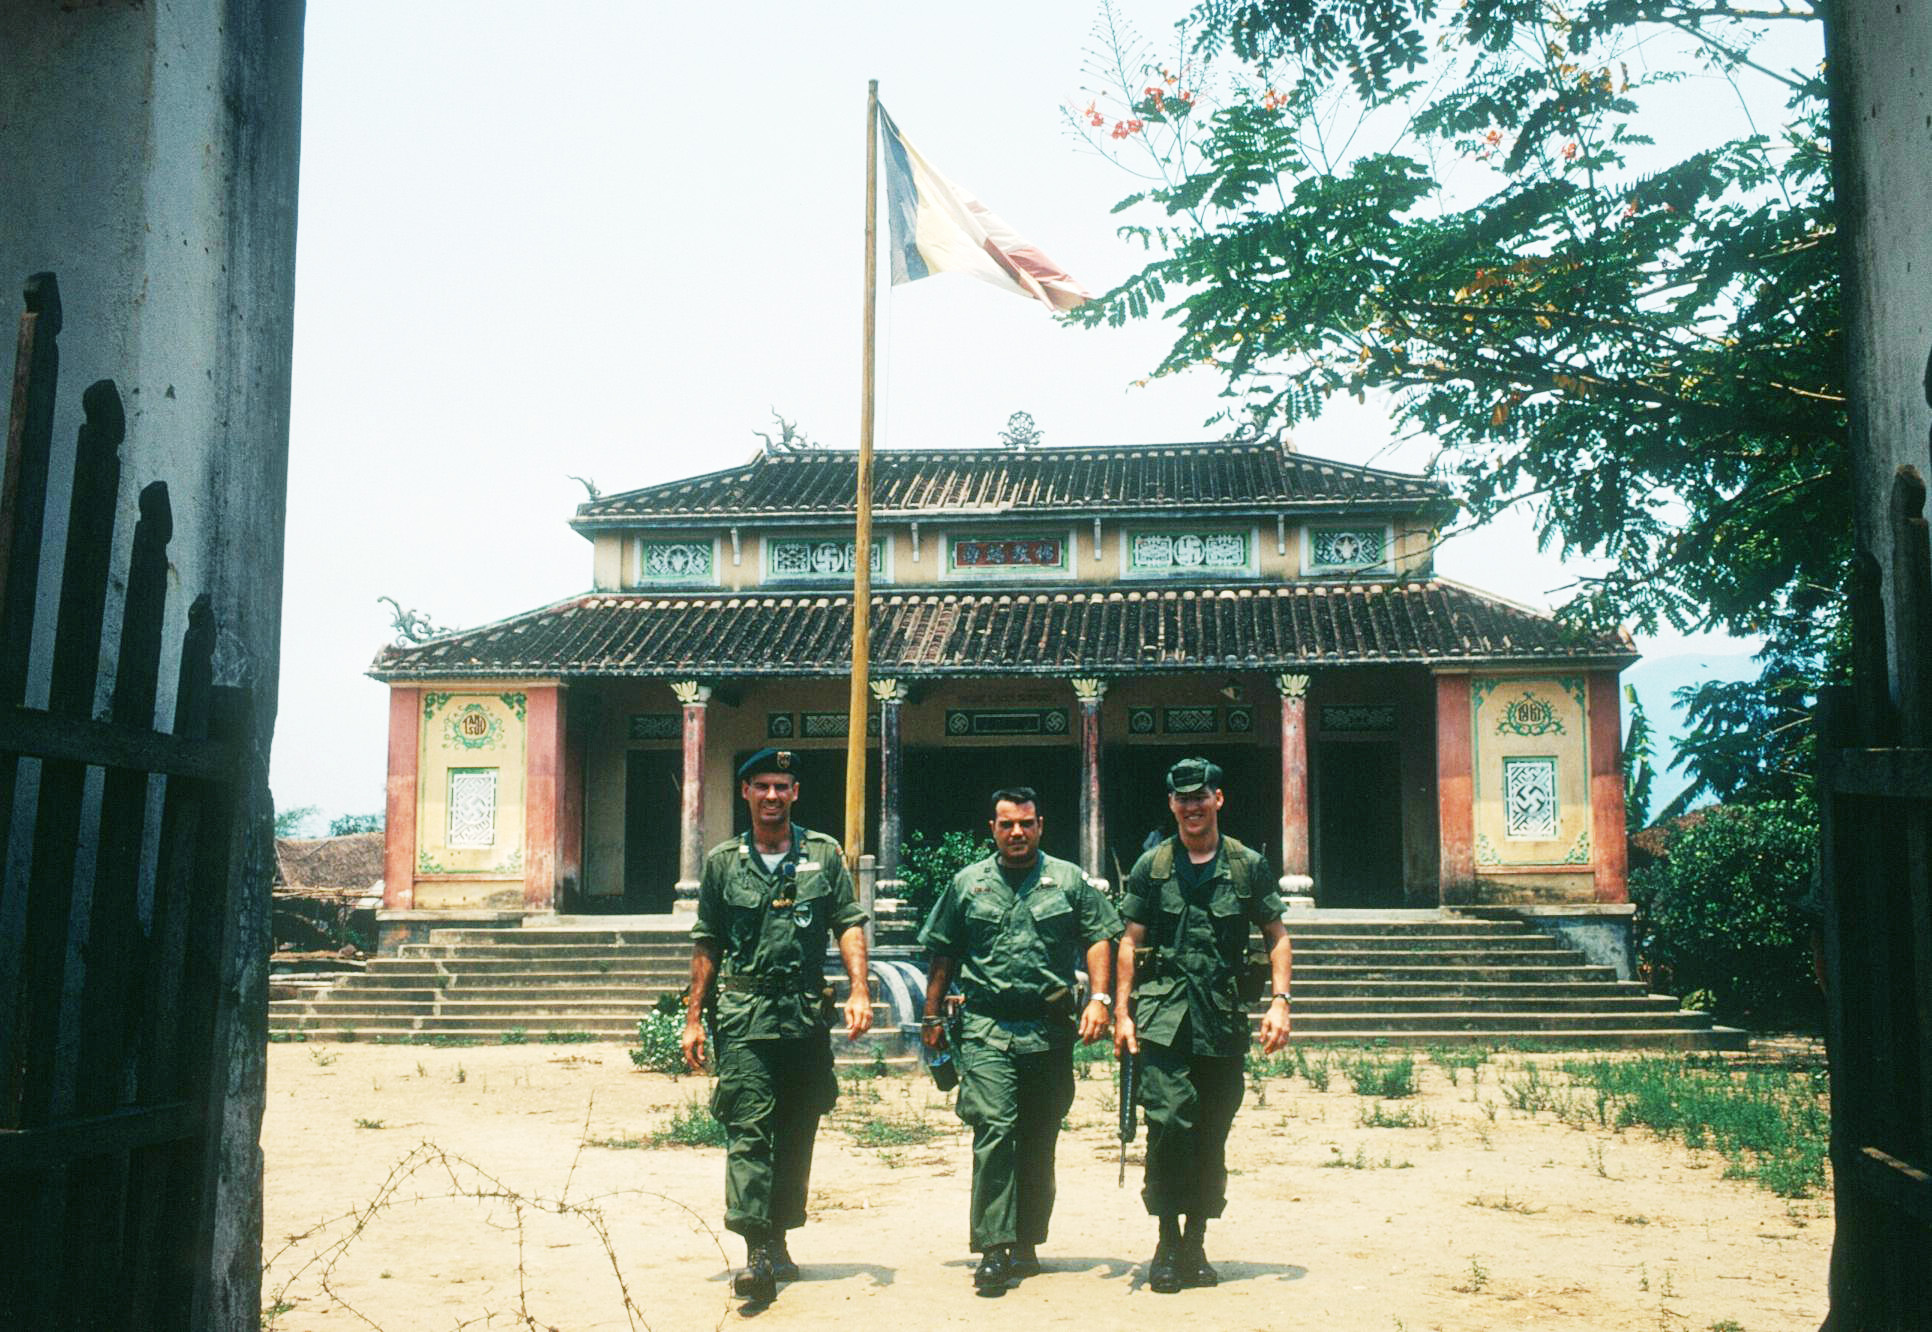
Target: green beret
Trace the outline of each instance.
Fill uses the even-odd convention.
[[[742,784],[763,773],[775,773],[789,776],[796,780],[795,764],[797,755],[792,751],[767,747],[751,755],[737,770],[737,778]]]

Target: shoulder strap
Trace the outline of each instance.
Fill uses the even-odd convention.
[[[1224,858],[1230,879],[1239,895],[1248,897],[1250,890],[1249,876],[1250,872],[1248,848],[1232,836],[1223,835],[1222,842]]]
[[[1163,881],[1172,877],[1174,872],[1174,840],[1165,838],[1154,850],[1149,869],[1150,878],[1157,881]]]

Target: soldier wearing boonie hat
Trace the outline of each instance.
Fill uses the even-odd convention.
[[[704,1015],[712,1021],[712,1063],[718,1077],[710,1108],[726,1130],[726,1227],[746,1237],[748,1257],[733,1289],[756,1305],[775,1299],[777,1282],[797,1279],[785,1232],[804,1223],[812,1154],[819,1121],[838,1095],[827,1025],[833,1010],[823,962],[829,937],[836,937],[851,987],[843,1016],[850,1040],[870,1029],[872,1016],[864,922],[837,840],[791,823],[790,813],[799,791],[793,751],[767,747],[750,756],[737,770],[741,794],[751,813],[751,829],[708,852],[700,880],[683,1054],[693,1072],[705,1063]]]
[[[1268,947],[1273,991],[1260,1032],[1264,1050],[1274,1052],[1289,1036],[1290,945],[1281,917],[1284,907],[1260,855],[1219,831],[1218,816],[1225,801],[1222,770],[1206,758],[1186,758],[1169,767],[1164,780],[1178,832],[1141,855],[1129,874],[1118,910],[1125,923],[1116,971],[1116,1053],[1140,1061],[1140,1096],[1148,1131],[1143,1197],[1147,1210],[1158,1219],[1159,1237],[1148,1275],[1148,1288],[1160,1294],[1219,1282],[1204,1253],[1205,1224],[1225,1207],[1227,1135],[1243,1095],[1249,1020],[1239,986],[1251,928],[1259,925]]]

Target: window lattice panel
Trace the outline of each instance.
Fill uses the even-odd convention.
[[[1512,757],[1503,759],[1503,777],[1505,837],[1515,840],[1551,840],[1557,836],[1557,763],[1555,757]]]
[[[449,774],[448,823],[447,845],[453,849],[482,849],[494,846],[498,773],[496,769],[452,769]]]

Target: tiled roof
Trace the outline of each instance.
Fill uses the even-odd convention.
[[[882,593],[874,597],[872,670],[880,675],[1124,675],[1230,669],[1270,670],[1344,663],[1518,663],[1631,660],[1637,656],[1627,634],[1580,636],[1553,619],[1441,579],[1400,583],[1296,583],[1234,589],[1118,590],[1086,586],[1058,590]],[[850,596],[723,593],[695,596],[588,593],[498,623],[379,653],[369,673],[385,681],[496,677],[660,677],[837,676],[849,670]]]
[[[1334,462],[1286,451],[1274,444],[1197,443],[1138,447],[938,450],[879,450],[874,456],[874,510],[881,515],[996,514],[1112,516],[1159,510],[1240,512],[1343,508],[1412,509],[1449,502],[1447,487],[1423,477]],[[579,506],[572,526],[585,530],[649,520],[830,519],[855,512],[856,453],[848,451],[813,450],[761,455],[742,466],[600,498]]]

